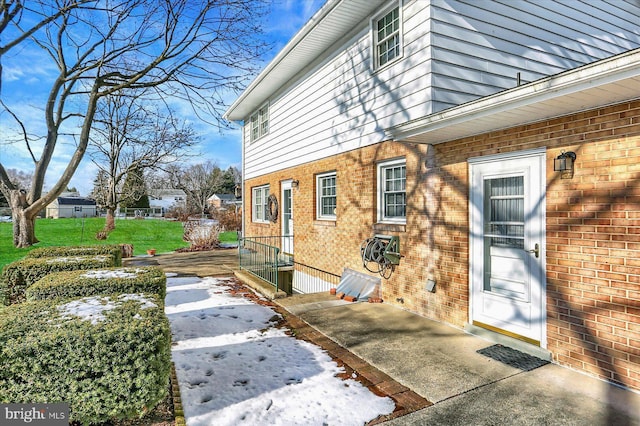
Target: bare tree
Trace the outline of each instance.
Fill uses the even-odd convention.
[[[1,143],[22,143],[33,161],[33,177],[28,190],[11,181],[4,167],[0,162],[0,183],[8,194],[13,216],[13,242],[16,247],[25,247],[37,242],[35,234],[35,216],[65,189],[87,151],[91,129],[100,99],[115,93],[143,90],[154,90],[162,97],[186,100],[200,116],[223,127],[224,96],[230,91],[239,91],[255,71],[254,62],[264,51],[264,44],[255,37],[261,32],[257,22],[265,10],[260,0],[228,0],[208,1],[174,0],[33,0],[29,2],[19,1],[0,1],[0,89],[6,89],[1,67],[9,61],[28,61],[43,68],[55,70],[46,100],[42,106],[42,119],[36,124],[20,113],[20,105],[1,101],[0,106],[15,120],[17,137]],[[75,146],[66,166],[49,191],[44,191],[45,178],[52,158],[60,152],[60,144],[66,142]],[[19,55],[6,55],[19,46]],[[36,127],[43,123],[46,127],[42,131]]]
[[[204,214],[208,209],[207,200],[220,189],[223,184],[223,173],[219,167],[214,163],[208,162],[193,165],[183,169],[179,167],[173,167],[169,174],[173,187],[184,190],[187,195],[187,203],[189,212],[192,213]]]
[[[142,96],[129,96],[119,93],[102,98],[94,120],[90,149],[90,157],[99,169],[105,188],[100,189],[102,205],[107,210],[104,231],[109,232],[115,228],[115,212],[119,204],[134,202],[136,195],[124,183],[126,176],[137,170],[147,170],[161,168],[187,155],[187,150],[198,140],[191,127],[174,118],[169,110],[167,116],[159,109],[159,105]]]

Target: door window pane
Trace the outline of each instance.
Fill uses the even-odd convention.
[[[524,249],[524,180],[523,175],[503,178],[485,180],[485,215],[484,226],[485,238],[490,239],[490,246],[497,246]]]

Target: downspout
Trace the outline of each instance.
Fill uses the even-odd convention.
[[[245,205],[247,193],[245,189],[245,128],[244,121],[238,121],[237,123],[241,125],[241,195],[242,203],[241,236],[244,237],[245,235],[244,228],[246,216],[246,210]]]

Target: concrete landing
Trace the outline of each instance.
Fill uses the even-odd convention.
[[[640,395],[586,375],[550,363],[527,372],[477,353],[494,343],[441,323],[435,322],[390,305],[365,303],[327,304],[331,295],[314,296],[307,301],[302,295],[297,300],[281,299],[278,303],[286,302],[286,309],[341,346],[433,404],[420,410],[384,423],[391,425],[564,425],[640,425]]]

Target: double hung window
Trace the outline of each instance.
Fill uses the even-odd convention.
[[[252,142],[267,134],[269,131],[269,106],[270,105],[266,104],[256,112],[250,116],[250,138]]]
[[[319,174],[316,178],[317,185],[316,189],[317,195],[317,207],[316,218],[323,220],[336,220],[337,194],[337,181],[335,172]]]
[[[264,186],[256,187],[252,189],[252,222],[258,222],[263,223],[268,222],[267,212],[268,206],[267,200],[269,195],[269,184]]]
[[[399,159],[378,164],[378,191],[379,197],[378,220],[381,222],[406,223],[406,163],[404,159]]]
[[[401,57],[402,51],[401,16],[401,10],[398,2],[395,7],[387,11],[380,17],[374,19],[372,25],[374,44],[374,69],[382,67],[391,62]]]

